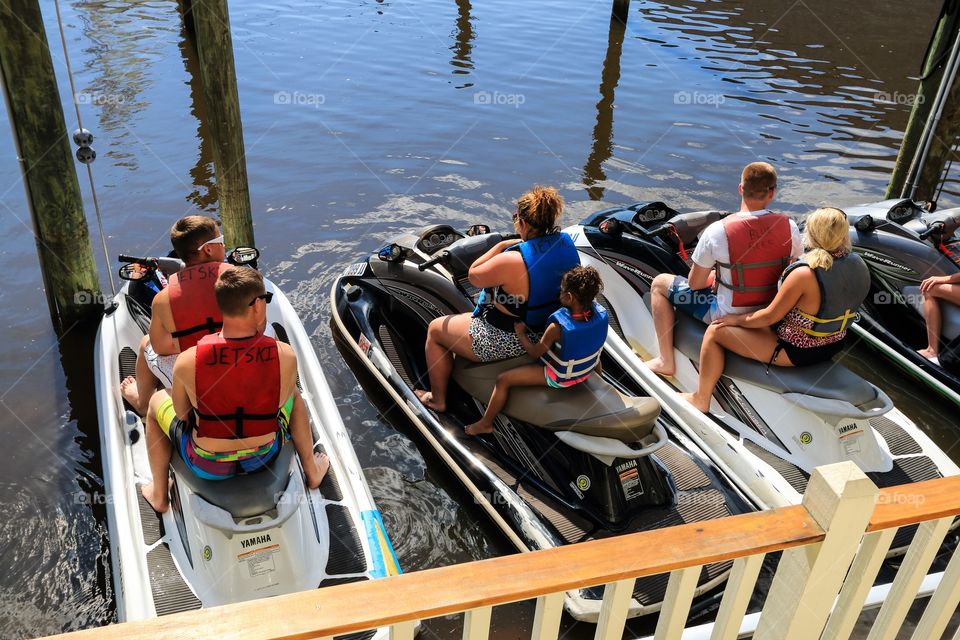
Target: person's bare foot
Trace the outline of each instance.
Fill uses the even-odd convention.
[[[434,401],[432,392],[420,389],[415,389],[414,393],[426,407],[439,413],[444,413],[446,409],[445,403],[439,403]]]
[[[681,397],[703,413],[709,413],[710,401],[709,397],[706,401],[701,400],[697,394],[691,393],[682,393]]]
[[[169,507],[169,491],[172,484],[172,480],[168,480],[166,490],[161,493],[157,491],[155,482],[148,483],[141,486],[141,492],[143,496],[154,510],[158,513],[163,513],[167,511]]]
[[[494,432],[494,427],[492,422],[488,422],[481,420],[465,427],[465,433],[471,436],[475,436],[483,434],[489,434]]]
[[[122,397],[139,413],[140,409],[139,400],[140,402],[139,392],[136,380],[134,376],[129,376],[120,382],[120,389]]]
[[[644,364],[652,371],[657,374],[668,377],[674,375],[676,367],[674,362],[666,363],[662,357],[658,357],[645,361]]]
[[[917,351],[919,355],[927,359],[932,360],[938,357],[938,353],[936,353],[929,347],[925,348]]]
[[[315,489],[319,487],[329,468],[330,464],[329,458],[325,453],[319,452],[314,452],[314,462],[313,469],[305,469],[307,486],[311,489]]]

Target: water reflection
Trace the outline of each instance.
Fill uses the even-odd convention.
[[[595,201],[604,199],[604,188],[596,185],[607,179],[602,164],[611,158],[613,146],[613,126],[615,91],[620,81],[621,69],[621,56],[626,24],[615,14],[611,16],[606,53],[603,65],[599,92],[601,97],[596,106],[596,121],[593,131],[593,145],[583,170],[583,181],[590,199]]]
[[[207,124],[207,112],[199,66],[199,61],[188,23],[190,16],[184,16],[182,4],[178,4],[178,11],[181,16],[181,30],[179,48],[187,74],[190,91],[190,112],[197,122],[196,136],[199,145],[196,163],[189,171],[195,189],[186,196],[186,200],[191,203],[199,210],[212,211],[216,209],[217,196],[212,152]]]
[[[455,43],[449,49],[454,53],[450,64],[455,67],[452,74],[459,75],[469,75],[475,66],[471,58],[473,46],[473,41],[475,37],[471,12],[472,7],[470,0],[456,0],[458,12],[456,23]],[[455,88],[459,89],[473,87],[473,82],[467,82]]]
[[[115,140],[123,141],[127,144],[114,144],[102,151],[119,165],[132,170],[138,169],[137,156],[129,151],[137,139],[127,133],[137,114],[149,106],[143,95],[153,84],[149,77],[150,65],[162,57],[162,39],[142,36],[154,30],[169,30],[171,26],[157,19],[150,2],[131,1],[122,3],[95,0],[73,3],[72,7],[82,24],[82,46],[89,57],[83,69],[83,74],[92,73],[94,77],[84,85],[79,85],[77,100],[82,105],[95,106],[100,129],[105,132],[117,132]]]

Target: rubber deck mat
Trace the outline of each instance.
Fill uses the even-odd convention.
[[[330,535],[330,550],[325,572],[331,576],[363,573],[367,572],[367,562],[359,535],[355,528],[348,509],[342,505],[328,504],[326,510]]]
[[[922,453],[922,449],[915,439],[898,424],[885,416],[879,416],[868,420],[871,425],[885,440],[893,455],[910,455]]]
[[[136,365],[137,355],[135,351],[129,347],[123,347],[119,354],[119,376],[121,381],[130,376],[135,376],[136,372]]]
[[[288,335],[284,327],[280,323],[274,322],[272,324],[277,340],[289,345],[290,343]],[[298,370],[296,384],[298,390],[303,391]]]
[[[596,296],[596,302],[605,308],[608,314],[608,322],[610,327],[620,338],[625,340],[625,336],[622,329],[615,312],[602,293]]]
[[[653,455],[666,465],[671,472],[678,489],[684,491],[710,486],[710,481],[704,471],[677,447],[672,443],[668,443]]]
[[[332,463],[320,484],[319,490],[323,498],[332,501],[340,501],[344,498],[336,477]],[[326,453],[324,449],[321,445],[317,445],[314,449],[315,452],[319,452]]]
[[[801,468],[769,452],[758,445],[748,440],[744,440],[744,444],[748,451],[749,451],[774,468],[779,474],[783,476],[794,489],[802,495],[805,491],[809,477]]]
[[[151,546],[163,537],[163,530],[162,519],[150,505],[143,496],[140,490],[141,485],[137,485],[136,489],[142,530],[143,542],[146,546]]]
[[[380,325],[378,331],[379,339],[384,351],[392,365],[401,377],[404,382],[409,388],[413,389],[415,385],[410,371],[408,371],[405,361],[401,358],[395,345],[392,333],[386,325]]]
[[[190,589],[175,566],[173,559],[168,548],[164,543],[147,552],[147,562],[153,599],[157,614],[161,616],[201,608],[201,603]]]
[[[592,523],[569,509],[563,508],[562,512],[549,497],[543,494],[535,488],[522,485],[517,490],[517,494],[538,513],[549,522],[564,541],[569,544],[581,541],[593,528]]]

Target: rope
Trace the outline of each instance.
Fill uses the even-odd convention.
[[[93,178],[91,163],[85,163],[90,188],[94,205],[96,218],[106,267],[113,297],[116,297],[117,291],[112,272],[110,267],[111,263],[105,237],[100,208]],[[78,129],[84,129],[81,116],[68,50],[60,9],[59,0],[54,0],[57,20],[71,92],[71,97],[75,110]]]

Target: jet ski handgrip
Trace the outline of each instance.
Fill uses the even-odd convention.
[[[444,250],[438,255],[418,265],[418,270],[422,272],[438,263],[442,262],[450,256],[450,251]]]
[[[938,221],[933,223],[925,230],[919,234],[920,240],[927,240],[931,236],[942,231],[944,227],[944,223],[942,221]]]

